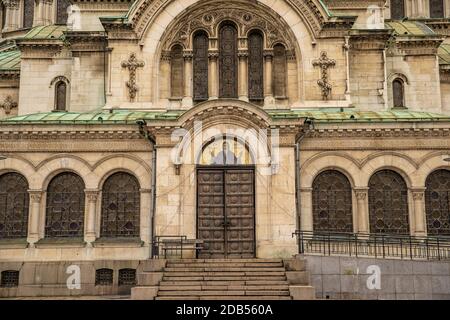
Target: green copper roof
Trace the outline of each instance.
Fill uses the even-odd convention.
[[[150,123],[153,120],[176,120],[186,111],[142,111],[114,110],[113,112],[105,111],[98,111],[85,113],[73,112],[50,112],[33,114],[11,117],[0,121],[0,124],[135,124],[137,120],[143,119]],[[450,116],[434,113],[403,110],[387,111],[359,111],[354,109],[341,111],[337,108],[330,108],[326,109],[283,110],[269,110],[268,113],[273,120],[308,118],[313,119],[317,122],[371,122],[375,123],[386,122],[414,122],[421,121],[425,122],[444,121],[450,122]]]
[[[434,31],[423,23],[418,21],[390,21],[386,23],[386,28],[393,29],[396,34],[400,36],[404,35],[409,36],[420,36],[437,35]]]
[[[441,65],[450,65],[450,44],[444,44],[446,43],[442,44],[441,45],[438,49],[439,63]]]
[[[300,118],[308,118],[313,119],[317,122],[372,122],[376,123],[381,122],[401,122],[432,121],[450,121],[450,116],[434,113],[403,110],[379,111],[369,111],[347,110],[341,111],[338,109],[329,108],[331,109],[307,110],[273,111],[268,112],[273,119]]]
[[[22,38],[25,39],[35,39],[62,39],[63,37],[63,32],[67,30],[67,26],[63,25],[51,25],[47,26],[39,26],[32,29]]]
[[[166,119],[171,120],[176,120],[182,112],[162,111],[152,111],[146,112],[122,110],[114,110],[113,112],[105,111],[100,111],[84,113],[74,112],[52,112],[40,113],[18,116],[2,120],[0,123],[25,123],[74,124],[134,124],[138,120],[142,119],[147,120],[162,120]]]
[[[20,70],[20,62],[21,54],[19,50],[11,50],[13,51],[8,51],[0,52],[0,71],[15,71]]]

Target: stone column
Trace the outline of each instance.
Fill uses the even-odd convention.
[[[184,60],[184,96],[182,102],[182,106],[188,108],[192,107],[193,105],[193,61],[192,63],[193,58],[193,54],[192,50],[185,50],[183,54]]]
[[[96,227],[97,209],[96,211],[99,192],[98,190],[85,189],[85,194],[87,206],[87,213],[86,226],[85,241],[89,243],[96,241]]]
[[[265,50],[264,52],[265,64],[265,73],[264,78],[265,86],[264,84],[265,105],[268,106],[272,105],[275,103],[273,95],[273,78],[272,74],[273,62],[273,50]]]
[[[52,8],[53,0],[42,0],[38,2],[38,6],[36,7],[35,18],[33,25],[36,26],[47,25],[52,24],[52,18],[51,20],[52,12]]]
[[[30,221],[29,225],[28,236],[28,241],[33,247],[35,242],[37,242],[40,238],[39,234],[40,232],[40,214],[41,202],[43,191],[39,190],[29,190],[28,192],[30,197],[29,216]]]
[[[300,215],[300,225],[301,223],[300,229],[303,231],[313,231],[313,223],[312,200],[312,188],[301,188],[300,191],[301,210]]]
[[[209,101],[210,100],[218,99],[219,94],[218,90],[219,86],[218,73],[218,62],[219,52],[216,50],[212,50],[214,51],[209,51]]]
[[[415,222],[414,235],[417,236],[425,236],[426,234],[425,223],[426,219],[425,214],[425,207],[424,198],[425,188],[417,188],[411,190],[413,199],[414,207],[414,218]]]
[[[5,19],[5,26],[3,30],[4,31],[13,31],[18,29],[19,27],[20,16],[19,13],[20,5],[19,0],[10,0],[8,1],[4,1],[4,6],[6,10]]]
[[[239,80],[238,86],[239,94],[239,99],[245,101],[249,102],[248,93],[248,51],[246,50],[240,50],[238,54],[239,62],[238,72]]]
[[[370,229],[369,227],[368,204],[368,188],[357,188],[359,189],[355,189],[355,193],[357,202],[356,210],[357,220],[358,225],[357,226],[357,232],[360,233],[364,234],[368,234]]]

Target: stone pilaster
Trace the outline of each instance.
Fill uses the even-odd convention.
[[[219,89],[218,82],[218,62],[219,52],[216,50],[212,51],[209,51],[209,100],[219,99],[218,98],[219,94],[218,87]]]
[[[37,242],[40,238],[39,234],[40,228],[41,212],[40,214],[41,203],[43,192],[42,190],[29,190],[28,192],[30,197],[29,216],[29,220],[28,241],[33,247],[35,242]]]
[[[249,102],[248,93],[248,51],[246,50],[240,50],[238,54],[239,62],[239,66],[238,70],[239,80],[238,86],[239,92],[239,99],[245,101]]]
[[[99,194],[98,190],[85,189],[85,194],[87,206],[86,229],[85,237],[85,241],[88,243],[95,241],[96,237],[96,231],[95,233],[96,228],[97,214],[97,203]]]
[[[153,236],[152,231],[150,211],[152,198],[152,194],[151,189],[140,189],[140,204],[141,202],[140,211],[141,209],[140,216],[140,239],[146,243],[150,244]]]
[[[275,102],[273,94],[273,79],[272,75],[273,71],[272,69],[273,65],[273,50],[265,50],[264,52],[265,66],[265,75],[264,79],[265,85],[264,84],[265,102],[265,106],[270,106],[274,105]]]
[[[19,0],[4,0],[3,3],[6,10],[5,18],[5,22],[3,30],[3,32],[13,31],[18,29],[19,28],[20,18],[20,5]]]
[[[370,229],[369,227],[368,204],[368,188],[355,188],[356,201],[357,200],[356,204],[357,226],[357,233],[368,234]]]
[[[193,106],[193,54],[192,50],[185,50],[183,54],[184,60],[184,94],[182,102],[182,106],[185,108],[189,108]]]
[[[414,207],[414,236],[426,236],[425,220],[426,222],[425,211],[425,205],[424,201],[425,197],[425,188],[416,188],[411,190]]]

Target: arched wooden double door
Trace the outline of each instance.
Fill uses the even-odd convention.
[[[204,241],[203,248],[199,253],[198,258],[255,258],[255,191],[254,180],[255,172],[253,166],[214,166],[198,166],[197,171],[197,238]]]

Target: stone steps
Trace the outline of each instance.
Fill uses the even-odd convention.
[[[284,290],[289,291],[289,284],[275,285],[222,285],[212,284],[208,283],[207,285],[182,285],[184,286],[176,285],[168,285],[165,283],[161,283],[159,287],[159,291],[172,291],[176,290],[179,291],[189,291],[202,290],[206,291],[223,290],[238,291],[261,290],[271,290],[275,291]]]
[[[289,300],[293,298],[314,299],[314,288],[309,286],[309,277],[304,260],[298,259],[291,259],[285,261],[278,259],[175,259],[167,261],[163,267],[157,269],[149,262],[138,275],[138,286],[132,289],[132,298],[139,299],[173,300]]]

